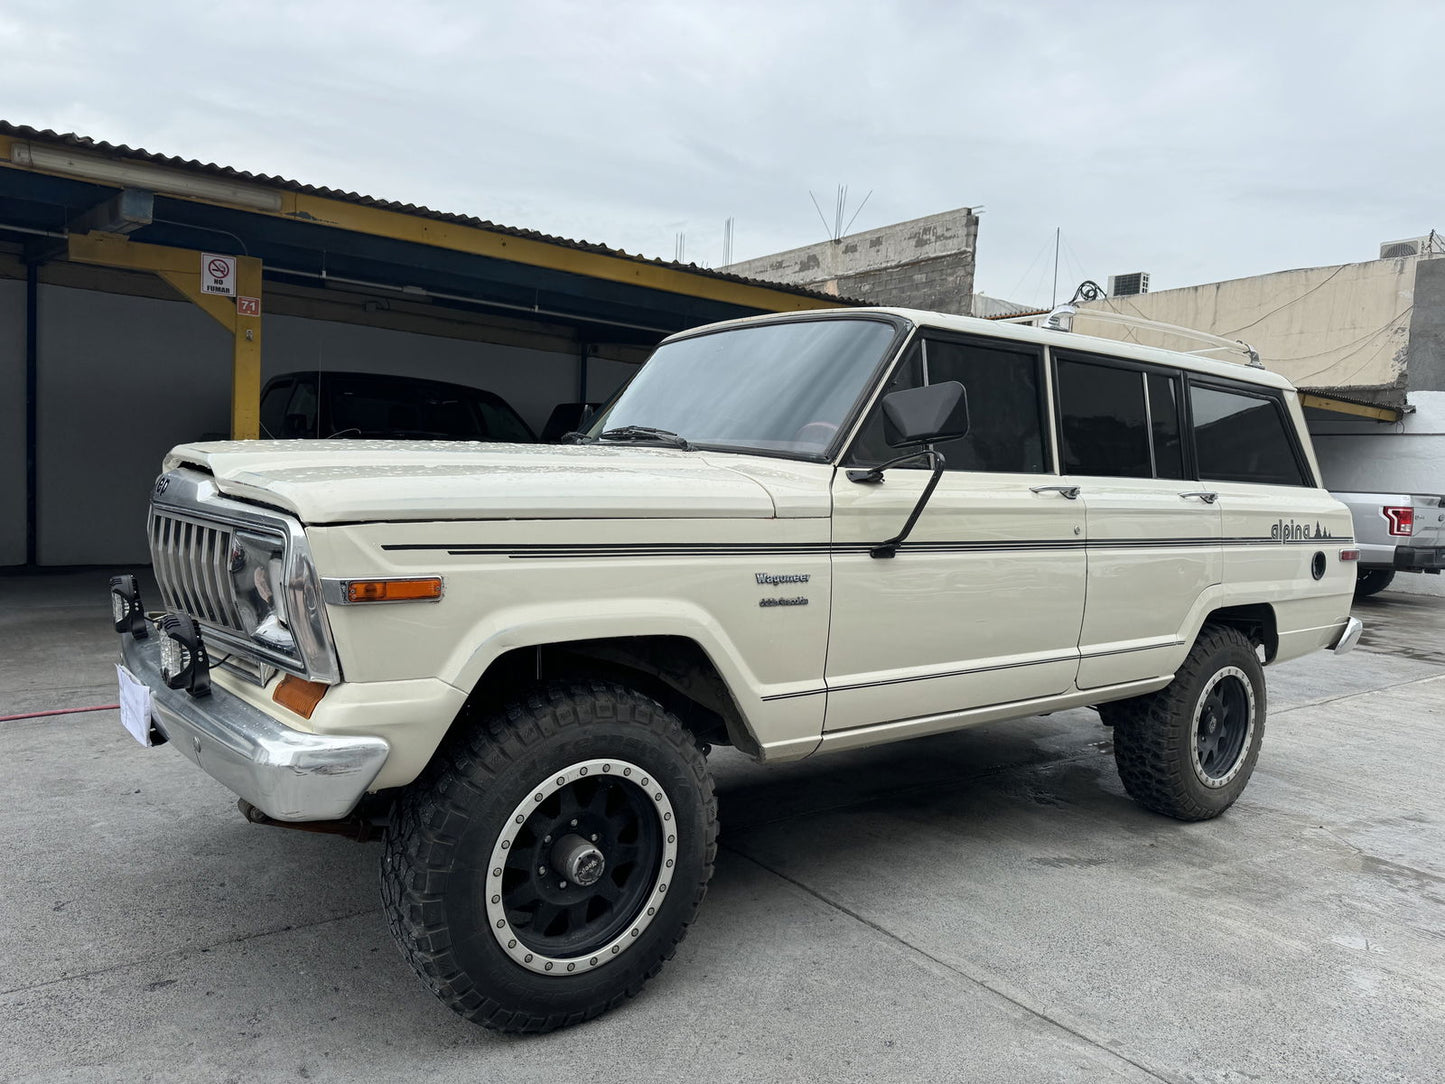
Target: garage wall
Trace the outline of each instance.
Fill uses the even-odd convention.
[[[1310,419],[1311,433],[1326,487],[1334,490],[1376,492],[1427,493],[1445,494],[1445,391],[1411,391],[1408,402],[1415,409],[1398,423],[1377,423],[1362,419],[1341,417],[1337,420]],[[1436,596],[1445,595],[1445,575],[1403,574],[1398,574],[1388,590],[1407,593]]]
[[[38,563],[51,565],[149,562],[144,530],[146,503],[163,454],[174,444],[228,428],[230,338],[212,319],[190,304],[42,285],[39,297]]]
[[[26,557],[25,430],[25,283],[21,280],[0,278],[0,566],[24,563]]]
[[[39,468],[39,562],[44,565],[145,563],[149,559],[144,533],[145,506],[163,454],[175,444],[229,431],[231,341],[219,326],[192,304],[43,284],[39,296],[40,344]],[[576,399],[577,359],[572,355],[274,314],[264,319],[263,378],[294,369],[390,371],[484,387],[503,396],[539,431],[555,403]],[[0,279],[0,565],[24,562],[24,284]],[[589,393],[604,398],[632,367],[593,359],[589,364]]]
[[[1340,415],[1339,420],[1310,420],[1310,430],[1326,488],[1334,490],[1427,493],[1445,493],[1445,392],[1411,392],[1408,403],[1415,409],[1398,423],[1382,423]]]

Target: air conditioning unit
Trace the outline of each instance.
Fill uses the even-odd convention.
[[[1379,259],[1387,259],[1425,255],[1445,255],[1445,238],[1433,231],[1426,236],[1382,243],[1379,250]]]
[[[1148,293],[1149,287],[1149,274],[1145,272],[1109,276],[1108,294],[1113,297],[1138,295]]]

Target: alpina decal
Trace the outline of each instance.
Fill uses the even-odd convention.
[[[1271,534],[1272,540],[1284,542],[1293,541],[1325,540],[1333,537],[1327,529],[1323,528],[1318,520],[1312,529],[1306,524],[1280,520],[1272,527]]]

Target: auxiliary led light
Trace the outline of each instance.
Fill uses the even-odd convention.
[[[112,613],[115,631],[119,633],[129,632],[136,640],[149,637],[136,576],[127,574],[110,577],[110,586]]]
[[[185,688],[194,696],[206,696],[211,692],[208,658],[199,629],[188,615],[168,613],[156,623],[161,633],[161,677],[167,686],[174,689]]]

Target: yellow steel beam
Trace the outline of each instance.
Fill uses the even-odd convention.
[[[769,311],[785,312],[834,307],[844,307],[844,303],[813,298],[779,290],[709,277],[649,262],[573,248],[464,225],[311,195],[285,191],[279,216],[385,238],[400,240],[603,280],[641,286],[666,292]]]
[[[843,306],[842,302],[802,296],[784,290],[731,281],[623,256],[582,250],[566,245],[513,236],[502,232],[272,187],[247,184],[246,189],[278,195],[280,207],[276,212],[245,205],[248,212],[342,229],[362,234],[410,242],[603,280],[640,286],[670,293],[769,311],[782,312]],[[179,171],[133,159],[127,160],[138,170],[154,170],[153,190],[175,197],[215,206],[235,207],[224,199],[166,190],[166,180]],[[0,135],[0,168],[14,168],[60,176],[79,176],[81,167],[69,173],[56,168],[44,169],[12,161],[12,145],[25,142]],[[114,181],[89,177],[95,183],[122,186]],[[145,186],[138,173],[133,183]]]
[[[1299,397],[1301,406],[1321,410],[1366,418],[1384,422],[1399,422],[1403,416],[1403,412],[1397,408],[1361,404],[1313,393],[1301,392]]]
[[[240,298],[255,299],[254,312],[243,312],[235,299],[201,291],[201,251],[134,242],[120,235],[95,232],[68,237],[68,256],[74,262],[155,273],[223,326],[233,336],[231,434],[234,440],[259,438],[262,261],[251,257],[234,257],[237,263],[237,292]]]

